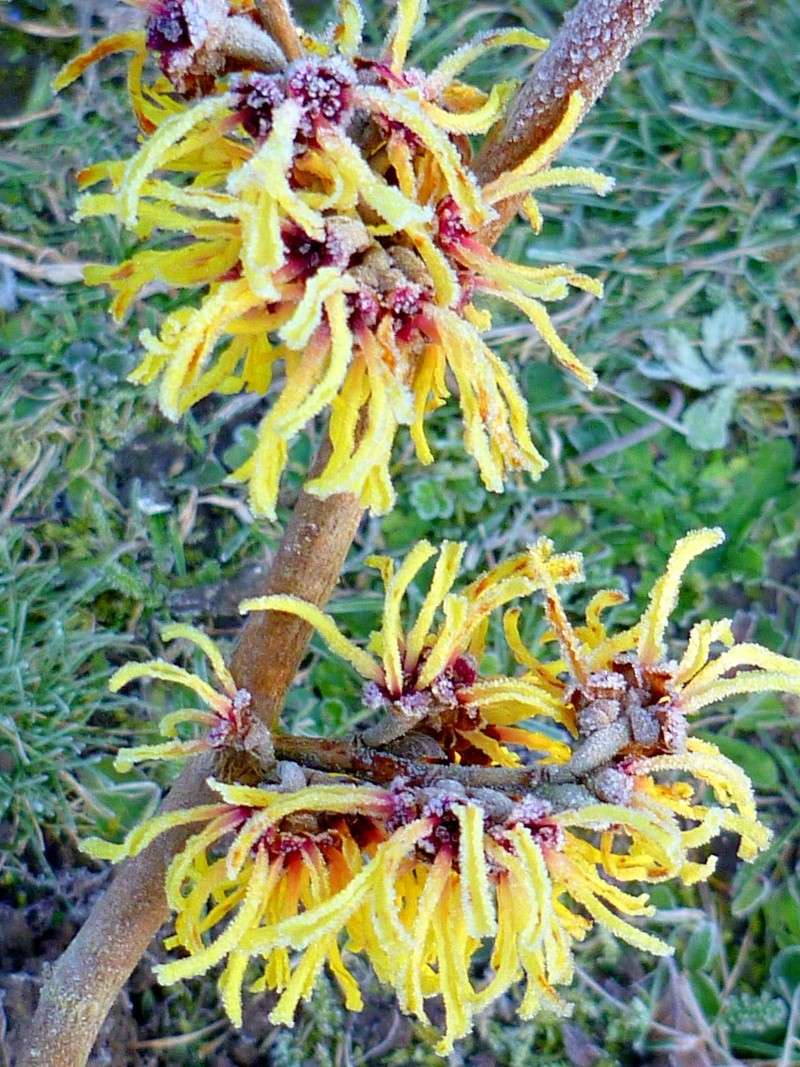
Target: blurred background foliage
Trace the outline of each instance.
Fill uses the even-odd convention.
[[[364,638],[375,623],[381,599],[365,558],[376,550],[401,554],[419,537],[468,539],[467,566],[475,571],[543,534],[587,556],[588,582],[570,595],[577,610],[597,588],[610,585],[631,591],[631,604],[615,610],[620,624],[633,619],[676,538],[692,526],[720,523],[728,533],[727,545],[693,568],[676,615],[682,633],[696,617],[734,615],[736,629],[788,654],[800,654],[800,514],[797,481],[800,290],[798,283],[800,9],[797,0],[672,0],[565,154],[571,164],[592,164],[618,179],[608,198],[553,189],[538,239],[520,223],[504,236],[504,252],[527,263],[567,261],[604,277],[607,297],[599,303],[579,295],[558,309],[557,322],[577,352],[599,369],[602,385],[588,395],[552,366],[529,327],[498,309],[491,340],[520,373],[537,442],[552,464],[539,484],[520,480],[501,498],[485,493],[459,443],[460,424],[446,407],[431,419],[437,465],[421,468],[402,435],[395,453],[398,507],[385,521],[364,524],[332,608],[344,627]],[[117,834],[156,804],[165,771],[117,776],[109,758],[120,738],[147,740],[169,694],[157,687],[127,699],[105,693],[106,676],[125,658],[159,650],[158,627],[170,618],[195,621],[228,643],[238,631],[237,602],[255,588],[282,525],[254,525],[240,489],[225,482],[251,442],[263,401],[246,396],[206,402],[175,428],[162,421],[149,394],[127,384],[141,327],[153,327],[176,298],[167,291],[137,305],[121,328],[109,322],[104,293],[78,283],[81,262],[118,260],[130,240],[108,221],[71,223],[75,172],[82,164],[131,151],[134,141],[118,62],[111,60],[56,102],[48,85],[61,60],[132,16],[120,3],[0,2],[0,453],[0,975],[0,1032],[31,1008],[42,962],[59,954],[107,875],[81,858],[75,841],[89,829]],[[800,1064],[800,805],[799,706],[787,698],[756,696],[710,712],[700,724],[751,774],[776,841],[754,866],[739,868],[729,841],[712,883],[697,890],[656,887],[659,922],[678,949],[674,961],[653,962],[595,933],[583,952],[572,1021],[521,1023],[503,1001],[451,1059],[473,1067],[770,1064]],[[376,986],[362,1016],[344,1014],[335,989],[324,984],[291,1032],[270,1030],[265,1003],[253,1001],[242,1034],[228,1030],[209,982],[163,990],[153,985],[146,960],[112,1015],[93,1062],[138,1065],[435,1064],[422,1027],[401,1018]],[[510,21],[552,34],[567,0],[508,0],[501,3],[435,0],[416,57],[426,67],[473,32]],[[360,718],[356,681],[315,642],[287,705],[286,722],[297,730],[345,734]],[[282,496],[282,521],[289,514],[321,427],[298,440]],[[520,60],[513,52],[475,68],[485,86]],[[371,0],[368,33],[379,41],[392,7]],[[297,6],[307,25],[325,22],[325,5],[307,0]],[[535,607],[524,615],[525,635],[534,642],[542,622]],[[497,642],[486,666],[506,665]]]

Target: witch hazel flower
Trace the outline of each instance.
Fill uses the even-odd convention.
[[[600,284],[568,266],[529,267],[511,263],[491,252],[480,236],[503,200],[524,193],[529,217],[534,218],[534,193],[553,185],[582,184],[604,194],[612,183],[584,168],[553,168],[549,161],[573,130],[582,104],[578,93],[545,145],[509,176],[481,189],[470,167],[471,138],[483,136],[503,115],[514,86],[500,82],[486,94],[461,80],[465,68],[488,50],[512,47],[541,50],[547,42],[521,27],[493,30],[453,53],[429,73],[408,65],[409,49],[422,24],[423,4],[400,2],[389,36],[375,56],[363,54],[361,9],[349,0],[341,5],[338,25],[323,40],[302,33],[302,54],[291,62],[268,54],[257,6],[220,4],[215,0],[149,0],[147,31],[118,35],[69,64],[55,82],[63,88],[90,63],[113,52],[132,50],[128,88],[141,133],[141,148],[128,160],[94,164],[81,172],[78,218],[112,215],[146,243],[122,264],[89,266],[85,279],[113,290],[112,312],[118,320],[153,285],[198,290],[198,301],[167,314],[158,332],[142,331],[144,357],[131,379],[142,384],[158,381],[160,410],[173,421],[210,394],[255,393],[268,397],[253,453],[231,477],[248,484],[254,513],[273,517],[291,442],[309,422],[328,410],[332,455],[307,488],[321,497],[351,491],[378,515],[390,509],[395,499],[388,468],[398,428],[407,427],[419,461],[433,463],[425,419],[456,391],[464,423],[464,442],[489,490],[500,493],[509,474],[519,471],[537,478],[546,465],[529,432],[527,406],[510,369],[485,343],[491,317],[475,300],[499,297],[523,312],[559,361],[588,387],[595,378],[558,336],[544,306],[578,288],[600,296]],[[144,78],[147,56],[155,51],[163,74],[153,82]]]
[[[671,948],[621,917],[652,915],[646,897],[627,894],[602,878],[604,857],[588,854],[580,831],[588,827],[612,835],[620,862],[633,832],[662,863],[675,842],[648,816],[607,805],[556,814],[549,802],[523,798],[514,803],[490,789],[470,789],[446,779],[425,786],[402,778],[383,788],[354,783],[306,785],[296,764],[278,782],[248,787],[208,779],[220,802],[156,816],[133,830],[119,846],[92,838],[83,844],[89,855],[114,861],[136,855],[172,826],[199,826],[170,865],[166,879],[167,900],[176,920],[164,946],[183,955],[155,968],[157,979],[166,986],[222,966],[218,983],[223,1006],[234,1025],[242,1025],[243,992],[274,991],[279,995],[269,1020],[291,1027],[299,1003],[310,995],[323,968],[327,967],[341,989],[346,1008],[358,1011],[364,1006],[360,989],[343,949],[366,956],[381,981],[395,989],[401,1009],[427,1022],[425,1000],[439,994],[444,1001],[447,1024],[436,1051],[446,1055],[471,1028],[476,1014],[525,978],[525,991],[518,1011],[527,1019],[543,1008],[568,1014],[556,987],[569,982],[573,972],[572,947],[597,922],[631,945],[663,955]],[[477,952],[488,939],[492,947],[490,977],[481,978]],[[581,904],[587,915],[576,914],[562,898]]]
[[[590,599],[582,624],[572,625],[558,589],[582,578],[581,560],[541,541],[453,593],[464,546],[446,542],[438,553],[424,541],[400,564],[377,557],[386,590],[382,623],[365,648],[351,642],[319,608],[282,595],[245,602],[243,610],[276,610],[306,619],[364,678],[363,701],[378,719],[361,735],[376,757],[359,759],[359,777],[333,776],[283,761],[263,768],[263,781],[250,785],[208,779],[218,802],[156,816],[135,827],[120,845],[92,839],[84,844],[90,855],[115,861],[136,854],[173,825],[194,828],[168,871],[166,887],[175,927],[165,944],[174,957],[156,970],[165,985],[219,968],[222,1005],[235,1025],[241,1025],[244,993],[276,992],[271,1021],[289,1026],[325,967],[337,982],[348,1010],[360,1010],[363,999],[348,953],[367,958],[380,981],[395,990],[401,1010],[426,1022],[429,998],[442,997],[446,1019],[437,1051],[445,1055],[473,1028],[478,1012],[519,987],[519,1015],[528,1019],[542,1010],[569,1013],[560,991],[572,981],[576,947],[595,928],[651,956],[669,955],[673,947],[642,925],[655,912],[642,886],[677,878],[689,885],[710,878],[717,858],[695,856],[724,830],[739,834],[739,857],[750,861],[770,842],[746,774],[709,741],[691,737],[690,718],[703,708],[746,692],[800,692],[800,663],[751,643],[735,643],[728,620],[696,622],[681,657],[671,658],[665,636],[685,569],[697,555],[721,543],[720,530],[697,530],[678,541],[638,623],[615,632],[603,621],[604,612],[625,600],[616,590],[602,590]],[[246,698],[237,691],[213,646],[178,626],[167,635],[190,637],[206,651],[223,692],[161,660],[130,665],[116,674],[115,687],[145,675],[188,685],[209,705],[209,712],[190,712],[211,729],[202,746],[233,743],[245,726]],[[519,677],[483,677],[479,668],[487,620],[512,600],[543,596],[549,628],[543,642],[558,649],[557,659],[536,657],[521,640],[518,606],[505,610],[505,640],[525,672]],[[416,614],[404,622],[402,604],[421,567],[436,558],[432,576]],[[392,780],[364,781],[392,752],[403,773]],[[120,753],[121,763],[184,753],[154,747]],[[536,752],[535,761],[523,763],[515,748]]]
[[[566,759],[569,746],[546,732],[524,728],[517,724],[536,715],[564,723],[564,708],[542,683],[501,676],[483,677],[479,669],[489,618],[502,606],[541,587],[545,573],[548,581],[573,582],[581,577],[580,559],[571,554],[554,554],[552,544],[544,539],[527,552],[510,558],[458,592],[453,592],[466,543],[442,543],[426,595],[413,621],[403,626],[402,605],[411,584],[424,565],[438,554],[429,542],[421,541],[398,567],[387,557],[374,557],[369,561],[379,569],[386,590],[381,629],[372,635],[367,648],[359,647],[342,634],[331,616],[295,596],[275,595],[245,600],[239,611],[280,611],[300,617],[316,628],[333,652],[347,661],[364,680],[362,698],[365,709],[374,712],[378,721],[360,732],[360,739],[370,746],[398,744],[412,732],[430,738],[444,757],[464,764],[517,766],[521,761],[513,746],[537,750],[544,759]]]
[[[253,712],[251,693],[237,686],[218,648],[206,634],[191,626],[174,624],[163,628],[161,635],[163,642],[183,638],[198,647],[207,657],[218,684],[219,690],[196,674],[161,659],[129,663],[116,670],[109,682],[110,690],[115,693],[135,680],[144,678],[169,682],[193,691],[208,708],[185,708],[168,713],[159,722],[159,731],[170,740],[154,745],[143,745],[120,749],[113,764],[117,771],[127,771],[135,764],[143,761],[181,758],[213,750],[234,750],[257,755],[268,762],[272,762],[272,741],[268,730]],[[178,728],[186,724],[197,724],[205,728],[204,735],[191,739],[177,737]]]
[[[336,921],[352,912],[362,891],[371,881],[362,869],[361,847],[369,840],[381,841],[384,835],[371,824],[390,810],[386,792],[369,786],[339,785],[306,786],[300,768],[279,765],[287,781],[255,787],[209,780],[209,787],[220,796],[219,802],[155,816],[134,829],[119,846],[92,837],[83,846],[90,856],[117,861],[139,853],[168,828],[201,824],[170,864],[166,878],[167,901],[175,916],[175,933],[164,942],[168,949],[183,951],[183,957],[155,968],[157,979],[166,985],[204,973],[225,961],[218,985],[223,1004],[234,1025],[242,1024],[242,985],[252,956],[262,960],[261,976],[252,981],[253,990],[275,989],[281,994],[270,1018],[290,1026],[299,1000],[309,995],[326,962],[342,989],[348,1009],[359,1010],[363,1006],[358,985],[342,961]],[[248,942],[269,932],[271,945],[253,953]],[[308,949],[293,966],[290,950]],[[345,819],[349,816],[357,830],[354,838]]]
[[[562,659],[548,662],[532,655],[519,638],[517,611],[506,614],[505,634],[518,661],[527,669],[529,678],[546,678],[557,687],[553,694],[563,702],[578,740],[567,763],[547,770],[551,796],[557,797],[562,789],[573,795],[577,785],[596,799],[645,811],[680,829],[684,850],[706,844],[725,828],[740,835],[739,856],[750,861],[769,844],[770,833],[758,817],[752,785],[740,767],[722,754],[714,743],[691,736],[691,718],[701,709],[742,694],[770,691],[800,693],[800,662],[751,643],[735,643],[729,619],[696,622],[680,659],[669,658],[665,636],[684,572],[694,558],[722,543],[725,534],[717,528],[694,530],[678,541],[663,573],[653,587],[646,610],[635,625],[611,635],[601,620],[602,611],[626,599],[618,590],[603,590],[590,601],[584,626],[572,627],[553,582],[542,572],[551,640],[558,641]],[[686,859],[679,873],[687,883],[709,876],[715,865],[714,856],[701,865]],[[707,786],[716,803],[702,799]]]

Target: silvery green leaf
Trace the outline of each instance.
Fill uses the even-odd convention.
[[[648,330],[644,332],[644,338],[656,357],[655,361],[643,361],[640,366],[641,373],[650,378],[661,380],[673,380],[700,391],[705,391],[720,383],[720,379],[685,335],[676,329],[670,329],[665,333],[660,331]]]
[[[751,371],[751,365],[750,360],[744,350],[737,345],[731,345],[724,350],[718,363],[719,377],[723,380],[732,384],[737,384],[740,389],[746,388]]]
[[[704,318],[701,325],[703,354],[712,366],[718,365],[729,350],[746,334],[748,323],[747,314],[734,302],[728,299],[712,313]]]
[[[694,401],[685,411],[682,422],[686,430],[687,442],[696,450],[708,450],[725,447],[728,439],[728,428],[733,412],[737,391],[736,385],[730,385],[719,389],[710,395]]]
[[[800,391],[800,374],[787,371],[753,371],[747,377],[745,382],[746,388],[783,390],[794,391]]]

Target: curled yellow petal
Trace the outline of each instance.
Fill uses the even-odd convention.
[[[482,106],[472,111],[461,113],[452,112],[431,103],[424,103],[424,112],[434,122],[437,127],[448,132],[473,135],[486,133],[504,111],[515,87],[513,83],[502,83],[493,86],[489,96]]]
[[[90,49],[69,61],[62,67],[52,82],[52,87],[55,92],[61,91],[79,77],[89,66],[110,55],[128,51],[143,52],[145,47],[145,33],[139,29],[116,34],[103,39],[96,44]]]
[[[230,94],[206,99],[186,110],[169,117],[131,159],[127,165],[120,186],[119,212],[122,222],[129,227],[135,226],[138,215],[138,203],[143,184],[159,166],[172,148],[190,132],[204,122],[210,121],[220,116],[229,109],[233,99]]]
[[[720,641],[730,646],[734,643],[734,636],[732,632],[730,619],[724,619],[713,622],[704,619],[692,627],[684,654],[679,663],[675,676],[676,685],[684,686],[691,681],[700,669],[707,663],[711,646],[716,641]]]
[[[260,849],[257,853],[250,874],[244,899],[235,917],[228,925],[223,933],[204,950],[187,958],[154,967],[154,972],[160,984],[168,985],[185,978],[193,977],[204,973],[221,960],[231,951],[237,948],[245,935],[253,925],[263,904],[263,894],[266,887],[269,873],[269,860],[266,850]]]
[[[130,831],[122,843],[114,844],[95,837],[91,837],[81,842],[81,850],[94,858],[111,860],[117,862],[124,858],[135,856],[145,848],[161,834],[172,828],[195,822],[202,822],[227,813],[227,806],[214,804],[212,805],[201,805],[190,809],[166,812],[155,816]]]
[[[463,912],[470,935],[478,940],[493,934],[496,929],[494,906],[490,889],[484,847],[484,819],[482,809],[474,804],[459,805],[454,809],[460,826],[459,846],[459,879]]]
[[[364,650],[354,644],[342,634],[332,617],[313,605],[294,596],[282,595],[273,595],[248,599],[239,604],[240,614],[246,614],[252,611],[277,611],[293,615],[304,620],[314,627],[332,651],[351,664],[362,677],[375,681],[382,681],[382,670],[376,661]]]
[[[429,76],[428,82],[432,89],[440,92],[469,65],[490,50],[514,46],[521,46],[534,50],[545,50],[550,41],[523,28],[512,28],[500,28],[484,32],[443,59]]]
[[[228,705],[228,700],[202,679],[180,667],[162,660],[158,659],[139,663],[134,662],[126,664],[113,673],[109,681],[109,689],[115,693],[135,679],[146,678],[162,680],[182,685],[196,692],[208,706],[218,710],[224,710]]]
[[[201,630],[192,626],[181,624],[170,624],[162,628],[161,637],[164,642],[179,639],[187,640],[199,647],[208,659],[217,678],[227,693],[233,695],[237,688],[232,676],[225,663],[221,652],[213,640]]]
[[[641,661],[648,664],[656,662],[664,656],[664,634],[671,614],[675,606],[684,572],[693,559],[704,552],[721,544],[725,535],[721,528],[706,528],[692,531],[679,540],[672,551],[664,574],[656,583],[651,592],[648,605],[641,619],[641,628],[638,641],[638,654]]]
[[[781,675],[800,680],[800,661],[774,652],[757,644],[749,643],[734,644],[735,645],[704,666],[685,687],[684,692],[690,699],[700,696],[715,685],[729,671],[746,667],[761,668],[758,672],[739,672],[731,681],[742,679],[753,673],[757,678],[761,672]],[[723,632],[729,632],[724,627]]]

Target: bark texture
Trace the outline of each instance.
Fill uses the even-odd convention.
[[[96,904],[86,922],[55,965],[41,988],[39,1003],[28,1033],[21,1035],[17,1047],[17,1067],[80,1067],[87,1062],[99,1030],[121,989],[168,915],[164,886],[167,865],[192,832],[190,827],[175,829],[163,835],[138,856],[122,864],[107,891]],[[204,755],[186,766],[161,807],[162,812],[217,800],[205,784],[213,761]]]
[[[660,7],[661,0],[581,0],[566,15],[558,33],[514,98],[503,120],[491,131],[476,158],[474,168],[481,183],[486,184],[522,163],[554,130],[565,111],[570,95],[578,89],[582,95],[584,116],[601,95]],[[481,230],[480,239],[490,246],[498,239],[516,213],[522,201],[522,196],[497,204],[497,217]]]
[[[363,510],[357,498],[349,494],[337,495],[323,500],[302,492],[262,588],[254,590],[252,595],[291,594],[321,606],[326,603],[339,577],[348,551],[357,530]],[[277,723],[288,687],[292,682],[305,652],[311,630],[307,623],[291,615],[272,612],[257,612],[249,616],[232,658],[231,668],[238,685],[248,690],[253,696],[253,707],[262,720],[272,728]]]
[[[563,114],[570,95],[578,89],[584,98],[584,114],[597,101],[659,8],[661,0],[581,0],[566,14],[559,32],[513,100],[504,118],[490,134],[477,157],[474,167],[481,181],[486,183],[519,165],[555,128]]]

